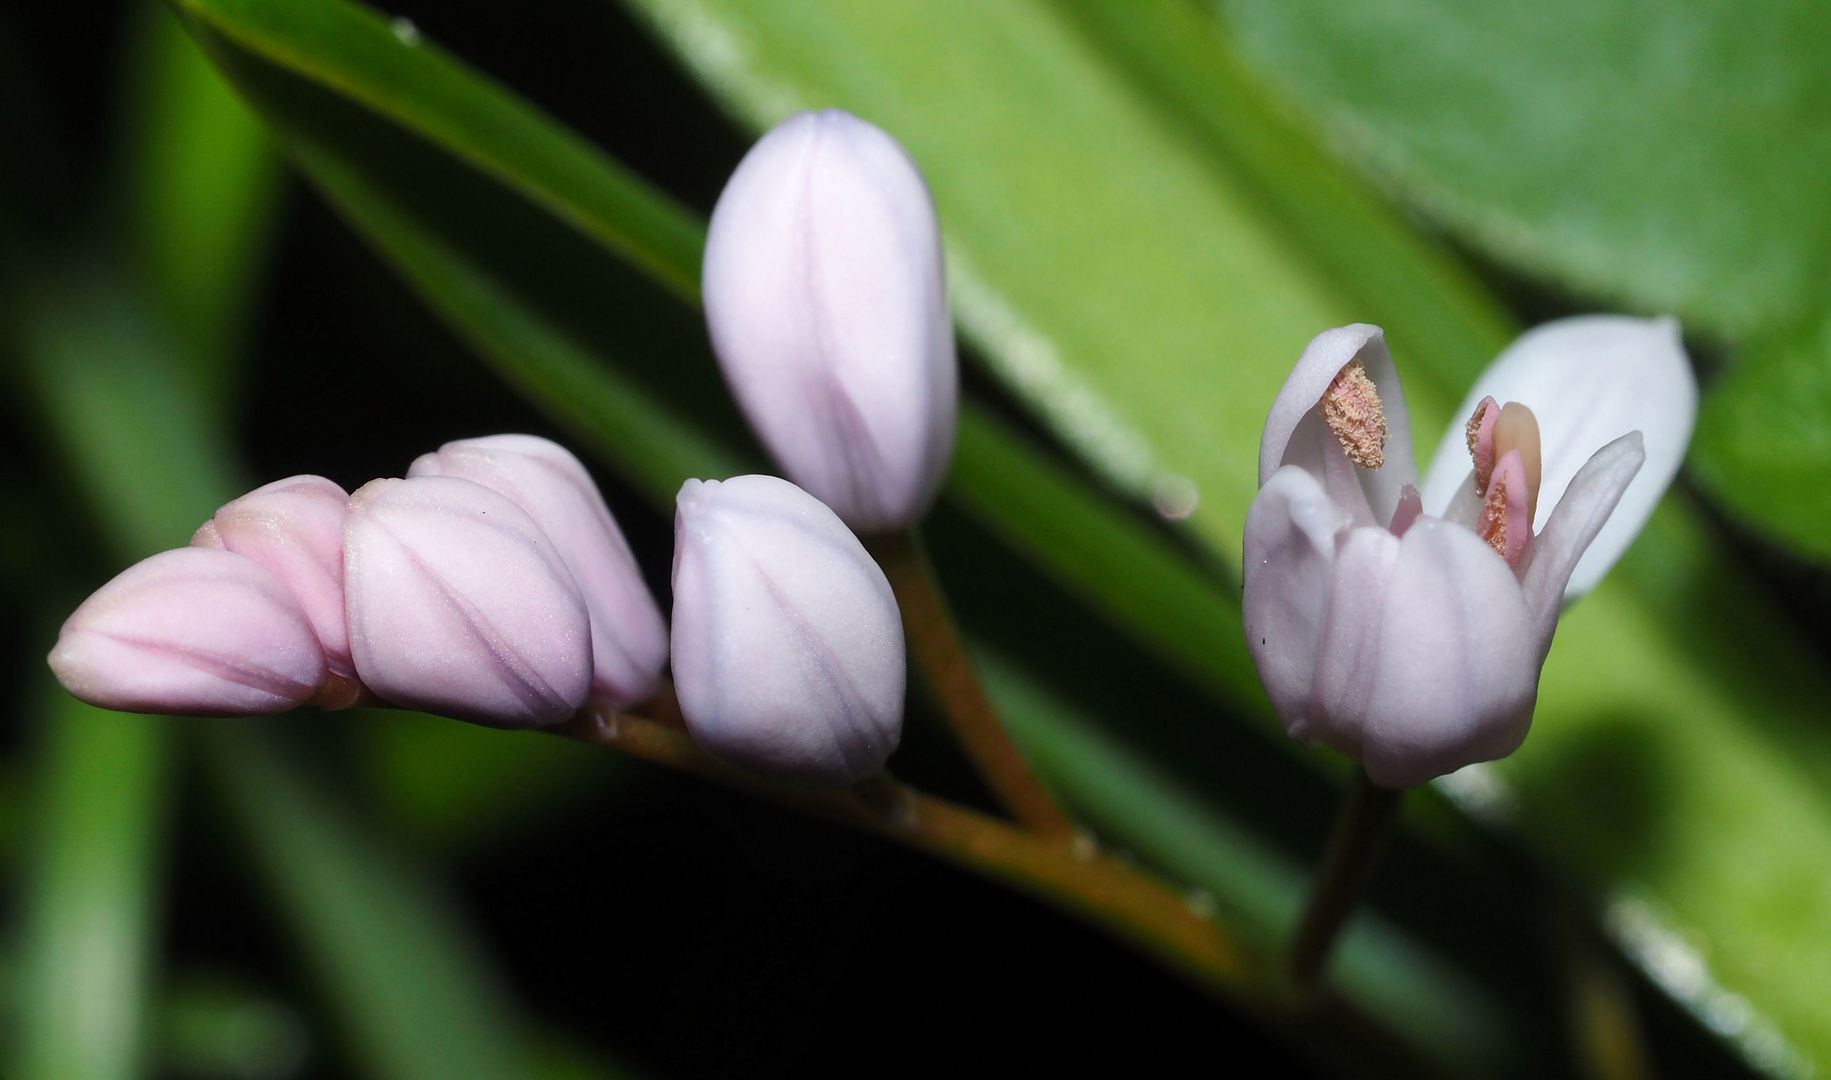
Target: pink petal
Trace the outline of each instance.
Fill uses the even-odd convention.
[[[620,709],[651,699],[667,657],[667,627],[614,518],[584,466],[570,452],[549,440],[527,435],[500,435],[449,443],[414,462],[408,476],[445,475],[471,480],[509,498],[528,514],[552,542],[583,595],[590,614],[593,668],[591,700]]]
[[[344,605],[342,530],[348,496],[341,487],[324,477],[301,475],[267,484],[222,507],[192,541],[193,545],[219,547],[251,559],[276,576],[298,600],[322,646],[331,672],[346,679],[354,677]]]
[[[1641,433],[1635,430],[1599,449],[1573,478],[1536,539],[1533,559],[1521,584],[1525,599],[1536,623],[1541,653],[1548,649],[1567,590],[1567,582],[1587,550],[1609,520],[1646,459]]]
[[[304,611],[280,581],[250,559],[226,551],[198,547],[163,552],[130,567],[89,597],[66,621],[48,661],[59,680],[75,697],[97,706],[125,711],[220,716],[281,712],[309,700],[326,676],[324,657]]]
[[[564,721],[585,703],[592,672],[589,618],[583,598],[548,538],[522,509],[505,497],[467,479],[436,477],[373,481],[352,495],[345,525],[346,598],[353,655],[361,681],[390,702],[494,726],[525,727]]]
[[[1337,442],[1316,410],[1318,403],[1342,368],[1358,357],[1378,391],[1386,421],[1385,466],[1374,471],[1350,466],[1371,512],[1367,523],[1390,521],[1403,485],[1418,483],[1412,448],[1409,413],[1394,364],[1379,327],[1368,324],[1355,324],[1322,332],[1310,342],[1275,400],[1264,427],[1259,456],[1260,485],[1265,485],[1279,468],[1288,464],[1301,465],[1320,478],[1326,475],[1326,447]]]
[[[1382,619],[1378,673],[1370,693],[1323,704],[1345,712],[1364,701],[1363,762],[1372,780],[1388,787],[1410,787],[1473,762],[1501,757],[1519,746],[1530,722],[1541,662],[1534,626],[1515,578],[1506,564],[1468,530],[1425,516],[1406,533],[1393,567]]]
[[[1331,595],[1337,534],[1351,526],[1351,518],[1336,505],[1315,477],[1297,465],[1276,470],[1252,503],[1245,522],[1243,612],[1248,649],[1276,711],[1294,738],[1309,738],[1310,705],[1318,655]]]

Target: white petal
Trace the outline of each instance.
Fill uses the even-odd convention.
[[[1313,695],[1310,703],[1312,736],[1354,759],[1362,757],[1365,725],[1381,669],[1385,609],[1402,541],[1384,528],[1361,527],[1341,535],[1333,570],[1332,593],[1318,658]]]
[[[1336,534],[1350,525],[1350,518],[1332,501],[1314,476],[1294,464],[1274,472],[1250,506],[1244,529],[1243,613],[1248,648],[1269,697],[1292,737],[1309,738],[1307,720],[1321,638],[1331,593]]]
[[[1641,469],[1645,458],[1641,433],[1632,431],[1597,451],[1572,480],[1538,536],[1531,563],[1522,583],[1525,600],[1537,623],[1541,654],[1548,649],[1570,575],[1599,533],[1618,511],[1616,506]]]
[[[1505,562],[1471,533],[1458,526],[1427,517],[1414,524],[1401,541],[1385,602],[1376,677],[1366,709],[1361,758],[1370,778],[1386,787],[1411,787],[1471,763],[1505,756],[1522,742],[1531,718],[1540,664],[1534,628],[1517,583]]]
[[[1580,468],[1602,446],[1632,430],[1644,433],[1646,463],[1571,575],[1565,596],[1573,599],[1593,587],[1629,545],[1676,474],[1691,436],[1698,389],[1673,319],[1646,320],[1622,316],[1585,316],[1551,322],[1531,330],[1505,349],[1470,390],[1438,448],[1422,491],[1426,513],[1443,514],[1469,467],[1463,424],[1483,396],[1524,403],[1536,413],[1543,441],[1543,479],[1538,505],[1543,518],[1556,506]]]
[[[1335,441],[1315,409],[1340,369],[1358,357],[1379,394],[1387,429],[1384,466],[1377,470],[1355,469],[1375,520],[1381,525],[1390,520],[1403,486],[1417,482],[1408,409],[1394,364],[1379,327],[1368,324],[1353,324],[1320,333],[1305,349],[1274,402],[1263,431],[1260,453],[1260,481],[1262,488],[1279,468],[1288,464],[1301,465],[1319,477],[1325,474],[1321,452]]]

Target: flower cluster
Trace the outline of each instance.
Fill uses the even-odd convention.
[[[671,630],[642,580],[627,543],[584,467],[559,445],[526,435],[456,441],[414,461],[405,478],[376,479],[350,494],[323,477],[299,476],[267,485],[223,507],[185,549],[161,553],[121,573],[71,615],[49,660],[60,681],[79,698],[111,709],[215,715],[269,714],[307,703],[331,709],[366,703],[411,707],[501,728],[555,725],[589,705],[623,710],[653,698],[670,655],[681,714],[697,743],[720,759],[774,779],[845,785],[877,771],[899,741],[906,672],[899,610],[886,578],[853,532],[904,528],[926,513],[951,452],[957,378],[934,211],[915,165],[887,134],[842,112],[797,115],[759,142],[734,175],[713,217],[704,270],[708,328],[725,374],[748,418],[796,484],[765,475],[686,483],[678,496]]]

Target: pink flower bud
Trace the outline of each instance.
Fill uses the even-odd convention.
[[[721,482],[689,480],[678,495],[674,570],[673,669],[682,713],[696,743],[725,762],[767,776],[824,785],[845,785],[877,772],[899,741],[906,672],[902,630],[896,601],[882,571],[832,510],[790,483],[755,474]]]
[[[777,126],[751,149],[723,191],[710,222],[703,269],[703,295],[711,337],[727,380],[754,429],[791,478],[862,533],[904,528],[924,515],[942,478],[953,446],[957,375],[935,214],[921,175],[900,145],[879,129],[840,110],[798,114]]]
[[[345,615],[342,533],[348,495],[340,486],[323,477],[302,475],[270,483],[223,506],[192,540],[193,546],[219,548],[247,557],[274,575],[298,601],[321,644],[330,673],[345,682],[352,701],[358,692]]]
[[[125,570],[90,597],[66,621],[48,663],[69,693],[90,704],[123,711],[204,715],[249,715],[283,711],[310,700],[326,676],[325,659],[308,619],[297,600],[274,575],[248,558],[221,549],[185,548],[157,554]]]
[[[352,495],[344,528],[346,605],[354,664],[364,684],[392,703],[500,727],[538,726],[564,720],[584,705],[592,671],[588,615],[584,601],[554,546],[526,512],[504,496],[463,478],[436,477],[373,480]]]
[[[548,537],[584,596],[590,617],[593,672],[590,700],[620,709],[652,698],[667,657],[667,628],[619,528],[584,466],[568,451],[545,438],[510,434],[448,443],[414,462],[408,476],[455,476],[481,484],[520,505]]]

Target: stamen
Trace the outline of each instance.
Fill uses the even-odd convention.
[[[1509,402],[1502,408],[1493,428],[1493,450],[1496,461],[1510,452],[1519,452],[1524,470],[1523,482],[1526,490],[1526,499],[1531,519],[1536,519],[1536,505],[1541,483],[1542,463],[1540,431],[1535,416],[1527,406],[1518,402]]]
[[[1497,456],[1495,451],[1494,431],[1501,409],[1492,397],[1488,396],[1482,399],[1466,424],[1465,433],[1470,454],[1474,464],[1475,491],[1479,494],[1486,494]]]
[[[1399,499],[1389,526],[1389,530],[1395,537],[1402,537],[1423,513],[1421,497],[1417,488],[1411,484],[1404,484],[1401,488]]]
[[[1323,395],[1321,402],[1324,419],[1335,434],[1349,460],[1360,468],[1377,469],[1384,465],[1383,450],[1387,434],[1386,424],[1376,387],[1358,358],[1341,369]]]
[[[1527,496],[1528,478],[1518,450],[1510,450],[1496,463],[1482,513],[1476,525],[1476,534],[1512,566],[1517,567],[1530,546],[1533,538],[1531,510]]]

